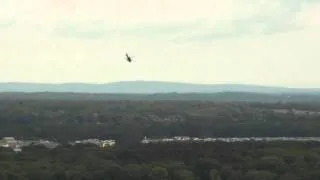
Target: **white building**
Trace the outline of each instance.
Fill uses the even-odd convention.
[[[114,141],[116,140],[103,140],[102,142],[101,140],[102,147],[107,147],[114,146],[116,142]]]
[[[142,139],[141,143],[146,144],[150,143],[151,142],[147,139],[146,135],[143,140]]]

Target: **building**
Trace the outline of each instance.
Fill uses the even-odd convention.
[[[102,147],[106,148],[107,147],[111,147],[115,145],[115,140],[103,140],[102,142],[101,140]]]

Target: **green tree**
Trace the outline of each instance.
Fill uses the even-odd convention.
[[[128,175],[130,179],[135,180],[139,180],[143,178],[147,173],[145,168],[143,166],[136,164],[129,164],[124,167],[124,169]]]
[[[262,171],[254,170],[250,170],[246,173],[245,177],[246,175],[247,180],[275,180],[277,178],[277,174],[273,173],[269,171]]]
[[[213,169],[219,169],[220,167],[220,162],[215,159],[211,159],[209,158],[207,159],[200,159],[196,162],[195,167],[195,171],[198,177],[202,180],[207,180],[211,179],[210,175],[210,171]]]
[[[260,162],[258,166],[258,168],[259,168],[270,171],[274,171],[278,173],[282,173],[287,171],[288,167],[286,163],[284,162],[283,158],[282,158],[278,156],[264,156],[260,158]]]
[[[210,176],[211,180],[221,180],[220,174],[219,173],[216,169],[212,169],[210,172]]]
[[[162,167],[156,167],[158,166],[152,168],[150,173],[149,176],[152,180],[167,180],[168,178],[168,172],[166,168]]]
[[[174,174],[173,179],[178,180],[194,180],[195,178],[193,172],[188,170],[176,170],[178,171],[174,171]]]
[[[298,180],[297,176],[295,174],[288,172],[284,174],[279,177],[279,180]]]

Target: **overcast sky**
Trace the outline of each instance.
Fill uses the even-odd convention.
[[[320,0],[138,0],[0,0],[0,82],[7,82],[78,82],[101,83],[132,80],[148,80],[175,81],[199,83],[237,83],[286,86],[295,87],[320,87]],[[135,62],[127,63],[124,58],[126,51],[134,57]]]

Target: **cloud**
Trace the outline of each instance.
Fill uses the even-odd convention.
[[[17,23],[16,22],[15,20],[8,20],[4,21],[0,21],[0,28],[8,28],[13,26]]]
[[[102,21],[91,21],[83,22],[85,21],[78,22],[74,22],[70,21],[66,22],[58,22],[54,30],[54,35],[61,36],[59,37],[78,38],[105,39],[110,39],[118,37],[123,37],[132,38],[132,37],[149,39],[157,39],[173,37],[183,34],[187,34],[193,31],[197,31],[201,26],[205,26],[206,24],[204,20],[197,20],[193,21],[182,22],[172,23],[142,23],[130,25],[122,26],[117,26],[112,24],[108,24]]]
[[[303,27],[296,24],[289,18],[273,17],[261,16],[259,17],[255,17],[243,19],[236,20],[227,22],[222,22],[214,25],[206,24],[208,25],[195,33],[187,35],[183,35],[175,38],[174,41],[182,43],[189,42],[210,42],[214,40],[221,39],[231,38],[248,37],[272,35],[280,33],[286,33],[303,29]]]
[[[312,86],[319,86],[318,69],[320,55],[318,51],[320,26],[318,26],[319,0],[200,0],[196,1],[178,0],[90,0],[0,0],[0,14],[0,22],[15,19],[16,23],[11,28],[1,29],[0,40],[0,81],[67,82],[105,82],[123,80],[159,80],[182,81],[208,83],[231,82],[243,83]],[[124,55],[126,51],[136,57],[137,62],[129,64],[125,62]]]
[[[121,29],[119,29],[119,33],[120,35],[131,36],[137,36],[142,37],[140,36],[145,36],[148,38],[152,36],[163,35],[174,35],[184,33],[189,33],[195,30],[200,29],[198,28],[205,25],[205,21],[202,19],[198,19],[200,20],[196,20],[184,22],[178,22],[172,23],[174,22],[168,23],[145,23],[143,24],[141,23],[129,26],[127,26]]]
[[[55,35],[57,35],[61,37],[74,38],[87,38],[91,39],[102,38],[106,36],[108,31],[112,31],[102,22],[98,21],[91,21],[89,22],[82,22],[78,23],[74,22],[70,23],[71,22],[62,22],[57,25],[54,30]]]
[[[298,13],[297,13],[295,18],[296,22],[302,26],[309,27],[319,26],[320,24],[320,1],[316,1],[319,3],[306,4],[304,5],[302,10]]]
[[[276,33],[282,33],[303,28],[306,18],[313,22],[317,20],[314,16],[313,21],[307,13],[302,13],[306,9],[311,9],[320,2],[319,0],[226,0],[223,1],[215,0],[186,1],[184,0],[157,0],[153,1],[147,0],[137,0],[133,2],[124,0],[95,0],[91,1],[83,0],[44,0],[40,2],[36,0],[29,0],[28,3],[22,3],[17,0],[3,0],[3,5],[0,9],[0,16],[12,17],[20,19],[16,22],[26,24],[24,25],[43,27],[38,29],[39,31],[46,27],[46,30],[51,31],[57,36],[67,38],[106,39],[116,38],[120,36],[141,38],[148,39],[161,39],[169,41],[179,41],[183,42],[194,41],[208,41],[223,38],[230,38],[254,35],[258,34],[263,35],[268,35]],[[315,14],[318,10],[306,10],[311,11]],[[297,17],[298,12],[302,14]]]
[[[219,23],[213,25],[208,22],[208,26],[202,28],[202,30],[197,33],[191,34],[188,36],[181,36],[174,39],[175,42],[185,43],[188,42],[198,43],[203,42],[211,42],[215,40],[223,39],[228,38],[237,38],[245,36],[253,38],[257,36],[274,35],[280,33],[288,33],[292,31],[298,31],[307,28],[309,28],[319,23],[320,1],[316,0],[295,1],[295,0],[289,1],[284,0],[280,1],[271,1],[272,3],[266,4],[270,6],[264,6],[262,2],[260,6],[256,6],[262,8],[260,12],[252,13],[255,15],[248,17],[235,19],[227,21],[223,21]]]
[[[305,11],[309,12],[310,7],[314,8],[313,13],[320,12],[314,7],[320,1],[316,0],[257,0],[259,1],[243,0],[235,1],[229,0],[223,1],[203,0],[197,3],[178,0],[176,1],[154,1],[151,3],[145,0],[138,0],[139,2],[132,3],[128,2],[131,6],[125,5],[124,1],[97,1],[92,2],[100,5],[95,13],[83,13],[80,15],[68,16],[68,22],[58,24],[54,31],[56,35],[63,37],[101,39],[107,39],[119,37],[133,37],[149,39],[160,39],[178,42],[209,42],[217,39],[232,38],[245,36],[266,35],[272,35],[278,33],[285,33],[306,28],[302,21],[306,21],[304,16],[312,16],[307,13],[297,16]],[[103,5],[109,5],[103,13],[100,9]],[[85,1],[80,1],[78,9],[85,5]],[[313,22],[316,21],[318,16],[313,15]],[[87,4],[87,12],[90,12],[90,5]],[[144,4],[144,8],[140,8],[136,5]],[[106,17],[104,20],[98,19],[102,17]]]

